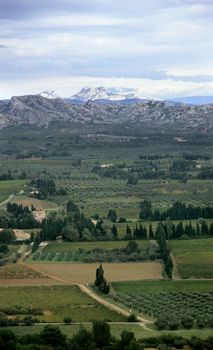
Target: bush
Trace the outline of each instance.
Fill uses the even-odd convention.
[[[127,319],[128,322],[138,322],[137,317],[135,314],[132,314],[128,316]]]
[[[193,318],[191,316],[188,315],[184,316],[181,320],[182,326],[187,329],[189,329],[193,327]]]
[[[169,321],[168,324],[168,329],[171,330],[177,330],[179,328],[180,324],[180,320],[176,319],[173,319]]]
[[[63,320],[66,325],[70,325],[72,321],[71,317],[64,317],[64,320]]]
[[[155,327],[159,330],[162,330],[167,328],[168,326],[168,320],[164,317],[159,317],[159,319],[158,317],[154,323]]]

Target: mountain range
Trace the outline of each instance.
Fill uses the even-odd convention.
[[[194,106],[175,102],[140,99],[128,94],[118,95],[124,99],[122,100],[117,99],[117,95],[111,91],[110,96],[111,100],[106,99],[106,91],[101,89],[93,91],[85,89],[78,94],[67,100],[56,97],[54,92],[35,95],[17,96],[12,97],[9,101],[1,101],[0,106],[0,128],[2,128],[13,125],[17,126],[25,124],[40,126],[47,126],[53,122],[64,122],[101,126],[103,131],[105,125],[116,127],[120,126],[128,130],[142,130],[146,129],[153,130],[178,130],[183,131],[188,130],[211,131],[213,126],[213,104]],[[91,98],[84,102],[85,95]],[[81,103],[76,103],[77,98],[81,98]],[[99,102],[105,100],[104,104]],[[95,97],[92,93],[95,92]]]
[[[151,99],[142,96],[139,90],[131,88],[109,88],[101,87],[91,88],[87,87],[82,89],[77,93],[68,98],[63,99],[68,102],[73,102],[78,104],[87,102],[88,101],[95,101],[99,103],[106,103],[109,101],[114,102],[131,103],[148,101]],[[209,104],[213,103],[213,96],[186,96],[182,97],[162,99],[162,101],[166,101],[175,104],[180,103],[194,105],[202,105]],[[59,98],[60,96],[54,91],[45,91],[39,94],[49,99]]]

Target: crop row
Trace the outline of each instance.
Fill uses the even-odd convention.
[[[137,312],[150,316],[154,319],[161,318],[172,320],[180,320],[186,317],[193,318],[194,322],[198,324],[200,319],[206,319],[211,316],[211,320],[212,322],[213,308],[213,292],[206,293],[196,292],[191,293],[185,292],[169,292],[167,293],[142,293],[132,294],[130,293],[126,294],[122,293],[118,294],[114,297],[116,301],[130,307]]]

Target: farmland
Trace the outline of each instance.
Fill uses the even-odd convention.
[[[157,255],[157,249],[155,245],[151,244],[147,241],[136,241],[138,247],[137,249],[138,253],[131,253],[128,249],[128,241],[110,241],[108,242],[82,242],[64,243],[56,244],[52,243],[43,248],[38,248],[36,252],[30,256],[27,260],[29,262],[88,262],[102,262],[106,261],[110,262],[114,262],[141,261],[149,260],[151,256],[153,261]]]
[[[19,305],[25,308],[29,307],[34,308],[40,308],[43,314],[38,316],[41,321],[58,322],[63,322],[64,317],[70,317],[74,320],[79,322],[86,321],[107,319],[113,321],[124,321],[125,318],[99,304],[86,295],[81,292],[77,286],[33,286],[29,287],[25,286],[26,287],[0,287],[0,309],[11,308]]]
[[[190,152],[192,156],[200,153],[200,146],[171,143],[145,140],[141,139],[134,145],[116,143],[108,144],[98,139],[97,144],[81,135],[77,145],[69,143],[73,136],[71,130],[54,135],[54,142],[48,130],[44,130],[45,136],[38,139],[36,137],[17,141],[17,147],[30,150],[31,157],[23,159],[0,156],[3,172],[10,171],[15,180],[11,181],[0,181],[0,203],[12,195],[11,202],[42,210],[50,219],[57,215],[66,220],[66,204],[70,200],[77,204],[81,212],[88,218],[103,220],[103,225],[109,233],[114,223],[117,228],[118,236],[115,240],[101,241],[99,236],[97,242],[95,236],[79,237],[81,241],[61,242],[59,237],[45,247],[37,246],[23,264],[15,264],[0,268],[0,302],[6,306],[29,306],[42,308],[43,314],[37,317],[42,321],[51,322],[63,322],[64,317],[69,316],[75,321],[86,322],[94,319],[106,319],[120,322],[126,319],[81,293],[75,283],[94,284],[96,269],[102,261],[106,281],[111,283],[111,293],[106,299],[126,310],[131,306],[134,313],[145,317],[153,322],[160,316],[177,320],[178,330],[158,330],[153,323],[147,323],[149,330],[136,325],[124,324],[112,325],[112,334],[118,335],[123,329],[134,330],[138,338],[170,334],[182,335],[188,337],[195,335],[204,338],[212,334],[206,319],[202,329],[198,328],[200,323],[202,328],[203,316],[212,312],[213,297],[212,276],[212,264],[213,239],[204,233],[205,238],[169,240],[168,244],[177,266],[180,280],[167,281],[158,255],[154,256],[147,255],[143,262],[139,262],[134,254],[129,262],[122,262],[123,257],[115,256],[115,250],[126,248],[129,242],[125,239],[127,224],[131,230],[137,225],[142,224],[148,232],[150,220],[144,221],[139,220],[140,202],[144,200],[151,201],[153,210],[158,209],[162,212],[167,209],[176,201],[182,201],[187,205],[212,205],[213,189],[213,180],[209,178],[199,178],[200,167],[212,167],[211,147],[206,146],[202,154],[192,161],[184,159],[184,153]],[[31,182],[39,177],[54,180],[56,191],[39,198],[31,198]],[[155,241],[142,239],[136,241],[140,249],[147,252],[150,248],[156,247]],[[191,329],[182,329],[181,318],[184,313],[195,319]],[[195,219],[183,221],[183,226],[191,224],[194,228],[198,222],[201,228],[202,216]],[[41,157],[32,154],[41,145],[48,149],[47,154]],[[13,329],[17,332],[35,332],[41,328],[37,325],[28,329],[20,327]],[[80,327],[74,324],[69,327],[60,326],[69,336]],[[116,210],[117,218],[115,223],[109,220],[107,212],[111,209]],[[174,177],[173,171],[175,162],[186,165],[186,170],[179,169]],[[27,232],[34,232],[34,238],[42,230],[39,225],[32,229],[28,228]],[[152,174],[165,172],[166,176],[155,178]],[[91,260],[85,255],[94,250],[96,251]],[[26,180],[18,180],[21,173],[26,173]],[[213,220],[211,217],[205,220],[209,228]],[[152,229],[156,229],[159,221],[152,221]],[[144,178],[145,171],[149,171],[150,177]],[[114,260],[107,260],[112,251]],[[180,222],[173,220],[175,226]],[[85,324],[88,329],[92,326]],[[110,236],[103,236],[104,240]]]
[[[104,273],[108,282],[117,281],[127,281],[129,280],[134,281],[146,279],[162,279],[162,265],[158,262],[142,262],[140,263],[104,263],[103,267],[104,269]],[[48,275],[67,281],[71,283],[93,283],[95,279],[95,272],[98,265],[93,263],[87,264],[75,263],[77,264],[62,264],[46,263],[42,264],[37,263],[28,265],[31,266],[37,270],[43,272]]]
[[[27,182],[26,180],[10,180],[6,181],[0,181],[0,204],[5,201],[8,197],[22,190]]]
[[[57,204],[56,204],[53,202],[42,200],[40,200],[35,198],[31,198],[18,195],[20,196],[14,196],[11,201],[16,204],[21,205],[25,207],[30,207],[28,208],[34,207],[36,211],[49,210],[57,210],[58,208]]]
[[[178,270],[182,278],[213,278],[213,268],[212,270],[213,262],[213,238],[207,239],[190,240],[182,241],[184,240],[174,241],[170,241],[169,244],[174,255],[177,263]]]
[[[167,320],[168,324],[165,328],[174,329],[181,327],[181,323],[184,317],[188,317],[192,320],[194,320],[189,328],[195,327],[206,327],[209,321],[209,327],[212,323],[213,303],[213,285],[212,281],[149,281],[137,281],[133,286],[130,282],[113,283],[113,287],[115,291],[114,300],[118,303],[124,304],[127,308],[131,305],[133,312],[140,313],[154,319],[161,317]],[[175,328],[170,328],[169,322],[176,321]],[[182,326],[184,328],[184,322]],[[202,326],[200,325],[202,321]]]

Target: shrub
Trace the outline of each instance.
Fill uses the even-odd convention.
[[[159,330],[162,330],[167,328],[168,324],[168,320],[164,317],[163,316],[158,318],[157,318],[155,322],[154,323],[155,327]]]
[[[193,327],[193,318],[191,316],[187,315],[185,315],[181,320],[182,325],[184,328],[189,329]]]
[[[72,321],[71,317],[64,317],[64,320],[63,320],[66,325],[70,325]]]
[[[132,314],[128,316],[127,319],[128,322],[138,322],[137,317],[135,314]]]

